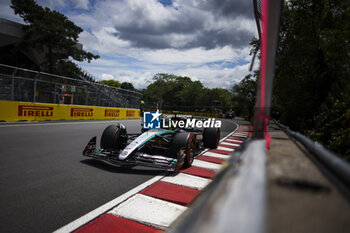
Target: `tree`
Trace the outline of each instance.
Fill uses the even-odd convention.
[[[128,82],[125,82],[121,83],[120,87],[123,89],[134,90],[132,91],[136,90],[133,85],[132,83]]]
[[[273,107],[279,111],[281,121],[295,130],[301,131],[316,140],[320,141],[331,149],[340,154],[350,156],[350,143],[349,139],[350,123],[350,39],[350,2],[339,0],[294,0],[296,1],[285,1],[280,30],[280,41],[277,53],[275,78],[273,98]]]
[[[212,100],[219,100],[223,105],[224,110],[228,110],[232,108],[231,99],[231,94],[228,90],[219,88],[210,89],[208,88],[204,88],[203,84],[199,81],[192,81],[190,77],[177,76],[172,74],[159,73],[153,77],[154,82],[149,85],[145,90],[143,90],[144,97],[147,103],[156,103],[168,106],[169,107],[190,111],[198,110],[204,107],[210,108]]]
[[[48,8],[44,8],[39,5],[33,0],[11,0],[12,4],[11,6],[16,14],[18,14],[28,24],[24,26],[24,35],[21,42],[21,46],[25,48],[33,48],[45,52],[46,61],[41,65],[44,70],[53,73],[58,73],[58,64],[69,63],[71,58],[77,61],[82,61],[86,60],[89,62],[93,59],[99,58],[99,56],[85,51],[78,46],[78,36],[83,30],[62,14]],[[61,73],[65,71],[60,70]]]
[[[233,94],[232,101],[233,109],[236,113],[238,115],[248,120],[252,119],[253,115],[254,103],[255,105],[256,91],[257,84],[256,82],[258,73],[257,72],[253,75],[248,75],[237,84],[232,87],[231,90],[232,96]]]
[[[202,103],[201,102],[201,97],[200,92],[201,94],[204,88],[203,84],[199,81],[193,81],[188,77],[178,77],[177,81],[179,84],[179,89],[176,93],[176,97],[179,101],[179,105],[187,106],[200,105],[206,105]]]
[[[119,81],[116,81],[112,79],[110,80],[105,80],[99,81],[99,83],[104,84],[108,86],[116,87],[118,87],[116,88],[121,87],[121,85]]]

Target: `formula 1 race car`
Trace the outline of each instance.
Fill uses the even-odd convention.
[[[118,124],[108,126],[103,133],[100,142],[100,149],[97,149],[96,142],[97,138],[96,136],[91,139],[83,151],[83,155],[89,157],[125,167],[144,166],[164,169],[170,171],[176,171],[182,168],[190,167],[194,159],[200,152],[206,148],[214,149],[218,147],[220,136],[220,128],[190,129],[177,129],[173,130],[165,129],[151,129],[140,134],[128,134],[124,124],[116,123]]]

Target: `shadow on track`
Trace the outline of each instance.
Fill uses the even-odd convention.
[[[117,166],[110,164],[106,162],[92,159],[84,159],[86,160],[81,160],[80,162],[93,167],[107,171],[113,173],[133,174],[153,175],[158,175],[164,172],[164,170],[162,170],[151,168],[146,168],[140,167],[138,166],[129,168],[125,167]]]

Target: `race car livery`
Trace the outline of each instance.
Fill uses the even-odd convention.
[[[100,142],[100,149],[96,145],[97,138],[96,136],[91,139],[83,151],[83,155],[91,158],[105,161],[117,165],[125,167],[144,166],[158,168],[171,171],[176,171],[180,169],[190,167],[195,157],[206,148],[214,149],[218,146],[220,135],[220,128],[190,129],[152,129],[145,131],[140,134],[128,134],[126,128],[123,124],[117,123],[115,125],[111,125],[106,128],[103,133]]]

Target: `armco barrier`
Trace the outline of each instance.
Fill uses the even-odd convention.
[[[50,104],[36,103],[26,102],[4,101],[0,100],[0,121],[35,121],[58,120],[70,120],[93,119],[125,119],[140,118],[140,109],[122,108],[101,107],[91,106],[74,105],[58,104]]]

